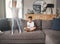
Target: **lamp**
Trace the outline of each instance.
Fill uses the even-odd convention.
[[[51,8],[54,8],[54,4],[47,4],[47,7],[45,8],[50,8],[51,10],[51,14],[53,14],[53,9]]]
[[[47,10],[47,8],[50,8],[51,10],[51,14],[53,14],[53,12],[52,8],[54,8],[54,4],[46,4],[48,5],[44,8],[43,12]]]

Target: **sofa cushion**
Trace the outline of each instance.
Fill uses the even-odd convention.
[[[9,23],[8,19],[0,19],[0,30],[3,31],[10,30],[11,29]]]
[[[42,20],[42,29],[51,29],[52,27],[52,20]]]
[[[37,19],[35,20],[34,20],[36,28],[41,30],[42,28],[42,20],[38,19]]]
[[[16,33],[12,36],[10,32],[8,32],[10,31],[6,32],[2,35],[0,36],[0,40],[45,40],[45,36],[43,32],[42,31],[38,31],[28,32],[24,32],[20,34],[19,35],[16,30]]]
[[[18,34],[18,32],[14,33],[14,35],[11,35],[10,31],[5,32],[3,35],[0,36],[0,42],[5,43],[7,42],[7,43],[12,43],[13,42],[14,43],[18,42],[18,43],[24,43],[25,41],[26,43],[44,43],[45,42],[45,36],[44,33],[42,31],[33,31],[33,32],[23,32],[24,33]],[[6,41],[4,42],[4,40]],[[14,42],[15,40],[16,42]],[[12,42],[11,41],[12,41]]]
[[[59,31],[48,29],[44,30],[43,30],[46,35],[46,39],[45,43],[48,44],[60,44],[60,31]]]
[[[9,41],[9,39],[13,40],[14,39],[19,39],[17,40],[21,39],[19,40],[24,39],[22,40],[26,39],[24,40],[33,39],[40,39],[45,37],[43,36],[45,36],[43,32],[39,30],[39,31],[28,32],[24,32],[19,35],[17,31],[14,31],[17,33],[14,33],[13,37],[10,32],[11,31],[7,31],[2,35],[0,36],[0,40],[3,39],[8,39]]]
[[[52,24],[52,29],[56,30],[60,30],[60,18],[55,18],[57,19],[53,19]]]
[[[24,27],[28,26],[27,25],[27,21],[23,19],[21,19],[20,22],[20,24],[23,31]]]

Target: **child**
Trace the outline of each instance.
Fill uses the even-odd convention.
[[[14,21],[16,21],[19,29],[19,33],[21,33],[20,23],[19,20],[18,16],[19,8],[16,8],[17,2],[16,0],[12,2],[12,8],[10,8],[12,11],[12,33],[13,35],[14,25]]]
[[[28,32],[33,31],[37,28],[34,26],[34,22],[32,20],[32,16],[29,16],[28,18],[27,27],[24,28],[24,30]]]

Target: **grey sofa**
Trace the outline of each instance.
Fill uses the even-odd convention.
[[[60,44],[60,33],[59,35],[60,31],[58,30],[54,30],[58,28],[53,28],[54,26],[53,24],[55,23],[51,23],[55,20],[36,20],[38,19],[34,20],[35,24],[35,25],[37,28],[35,31],[31,32],[26,32],[22,29],[26,26],[26,23],[27,21],[23,19],[20,20],[21,22],[20,21],[21,25],[22,33],[20,34],[19,35],[16,29],[16,33],[15,31],[14,35],[10,35],[12,34],[10,32],[12,31],[4,31],[4,33],[2,34],[0,34],[0,44],[6,43],[7,44],[7,43],[10,44],[10,43],[13,44],[23,44],[21,43],[26,44]],[[60,25],[60,20],[59,23]],[[58,25],[54,25],[56,26]],[[9,21],[10,21],[10,20],[9,19]],[[56,21],[56,23],[57,23],[57,22]]]
[[[16,29],[14,35],[11,35],[11,30],[8,29],[7,31],[4,31],[4,33],[0,34],[0,44],[11,44],[9,43],[14,44],[23,44],[21,43],[26,44],[45,44],[45,35],[41,28],[42,28],[42,21],[40,20],[34,20],[35,24],[37,27],[37,29],[35,31],[31,32],[25,32],[23,29],[25,25],[26,27],[26,20],[21,19],[20,22],[22,31],[24,31],[20,34],[19,35]],[[10,20],[6,20],[9,21],[10,22]],[[7,23],[8,23],[8,22],[7,21]],[[38,22],[38,23],[37,24],[37,22]],[[11,24],[12,23],[10,23],[10,24]]]

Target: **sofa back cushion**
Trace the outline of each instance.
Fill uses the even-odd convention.
[[[37,29],[38,30],[42,30],[42,20],[38,19],[34,20],[35,25]]]
[[[51,29],[52,27],[52,20],[42,20],[42,29]]]
[[[20,20],[21,29],[24,30],[24,26],[25,28],[27,25],[27,21],[23,19]]]
[[[56,18],[58,19],[53,19],[52,24],[52,29],[56,30],[60,30],[60,18]]]
[[[0,19],[0,30],[4,31],[9,30],[12,28],[10,27],[8,19]]]

